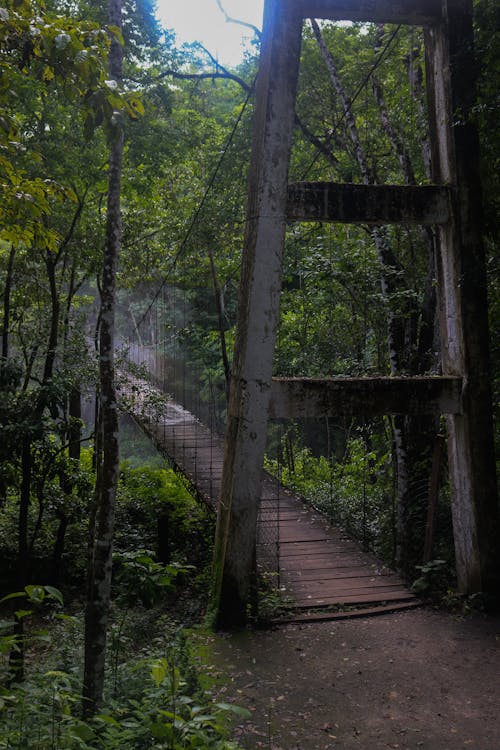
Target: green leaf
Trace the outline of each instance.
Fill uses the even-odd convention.
[[[47,585],[44,588],[47,593],[52,599],[56,600],[59,604],[64,605],[63,596],[60,590],[54,587]]]
[[[116,26],[112,25],[108,25],[108,30],[112,37],[122,45],[124,45],[124,39],[120,28]]]
[[[95,732],[89,725],[83,722],[79,722],[78,724],[72,727],[71,732],[74,736],[84,741],[88,741],[93,740],[96,736]]]
[[[37,585],[29,585],[24,588],[28,596],[29,600],[35,603],[39,604],[43,602],[46,597],[45,589],[41,586]]]
[[[119,727],[120,727],[120,723],[113,717],[107,714],[100,714],[96,716],[96,720],[97,719],[103,722],[112,726]]]
[[[46,633],[37,633],[32,637],[38,641],[46,642],[47,643],[51,643],[52,639],[50,635]]]
[[[151,725],[150,728],[151,734],[157,739],[163,739],[171,733],[171,728],[168,724],[158,723],[158,722]]]
[[[168,670],[168,664],[165,658],[160,658],[155,661],[151,666],[151,674],[152,678],[155,684],[158,688],[165,678],[167,674]]]
[[[20,609],[21,610],[16,610],[14,614],[18,620],[21,620],[26,617],[32,614],[32,610],[28,610]]]
[[[54,40],[56,48],[60,50],[64,49],[68,46],[71,41],[71,37],[68,34],[62,33],[58,35],[57,35]]]
[[[0,622],[0,631],[2,630],[6,630],[10,629],[15,625],[15,621],[9,620],[3,620],[1,621]]]
[[[236,705],[225,703],[216,703],[215,706],[221,710],[230,712],[242,717],[246,718],[250,718],[251,714],[250,711],[243,707]]]
[[[78,618],[73,615],[69,615],[64,613],[57,613],[54,618],[65,622],[77,623],[79,622]]]
[[[82,49],[84,50],[81,50],[75,55],[74,62],[78,64],[84,63],[87,60],[88,56],[88,50]]]
[[[9,594],[4,597],[0,599],[0,603],[16,598],[26,597],[26,592],[16,592]]]

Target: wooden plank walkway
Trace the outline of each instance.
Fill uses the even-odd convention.
[[[418,601],[396,574],[388,570],[373,556],[362,549],[360,544],[305,504],[301,498],[283,487],[277,480],[264,472],[259,516],[257,557],[259,568],[280,591],[295,613],[286,620],[311,620],[381,613],[419,605]],[[126,391],[134,390],[135,398],[128,401],[128,408],[137,422],[150,436],[158,448],[188,480],[199,498],[215,511],[220,488],[223,459],[223,440],[198,421],[194,415],[174,401],[166,401],[160,410],[148,407],[147,394],[157,392],[149,383],[128,377]]]

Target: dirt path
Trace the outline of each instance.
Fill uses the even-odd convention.
[[[500,617],[470,617],[462,619],[428,610],[415,610],[410,612],[349,621],[284,626],[278,629],[213,637],[210,646],[210,659],[227,683],[218,697],[251,709],[252,718],[237,728],[237,738],[243,748],[274,750],[374,750],[392,748],[403,750],[456,750],[461,747],[479,750],[500,750]]]

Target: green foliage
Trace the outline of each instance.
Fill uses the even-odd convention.
[[[258,598],[258,623],[266,624],[290,612],[290,607],[293,606],[293,602],[286,594],[283,590],[276,585],[277,572],[261,576]]]
[[[51,14],[42,3],[23,0],[16,2],[9,0],[3,7],[0,28],[0,68],[1,72],[0,101],[3,114],[0,120],[0,171],[1,179],[0,238],[16,245],[41,247],[56,251],[61,235],[43,219],[52,214],[54,204],[60,201],[76,201],[74,190],[45,174],[41,174],[43,160],[40,135],[49,124],[43,122],[47,98],[64,96],[66,102],[80,102],[81,111],[86,109],[90,113],[94,107],[93,98],[100,91],[105,92],[106,64],[108,36],[105,30],[91,22],[77,21],[69,16]]]
[[[26,598],[28,602],[38,605],[43,603],[45,601],[54,601],[63,606],[63,600],[61,592],[53,586],[27,585],[23,592],[15,592],[7,595],[0,599],[0,604],[6,601],[19,598]]]
[[[140,668],[149,671],[150,680],[145,682],[143,693],[139,700],[132,700],[127,707],[120,707],[112,713],[102,712],[96,717],[95,723],[103,727],[99,748],[120,748],[127,744],[134,747],[155,748],[164,748],[170,750],[202,748],[217,750],[227,750],[236,746],[221,737],[226,733],[226,716],[231,713],[246,717],[250,714],[239,707],[229,704],[217,703],[212,706],[207,706],[185,692],[186,684],[176,663],[171,654],[147,660]]]
[[[435,597],[443,594],[448,590],[450,582],[450,573],[449,566],[446,560],[440,559],[435,559],[417,567],[420,572],[420,576],[415,580],[412,586],[412,590],[418,595],[430,597]]]
[[[30,675],[22,685],[0,685],[0,721],[2,725],[0,748],[36,748],[40,750],[108,750],[128,748],[142,748],[146,750],[187,750],[198,748],[217,750],[236,750],[236,746],[226,739],[231,716],[249,716],[248,712],[237,706],[225,703],[211,704],[197,692],[196,674],[193,670],[185,637],[182,631],[164,634],[154,645],[140,651],[139,657],[131,652],[121,666],[122,677],[119,692],[107,699],[96,717],[84,722],[78,717],[81,698],[79,691],[80,677],[73,661],[69,670],[48,666],[48,660],[57,663],[70,640],[74,643],[73,622],[68,627],[61,625],[58,640],[52,642],[53,653],[49,660],[45,655],[38,667],[32,665]]]
[[[181,478],[172,469],[162,469],[144,466],[133,469],[124,462],[121,467],[117,501],[117,517],[116,548],[121,552],[132,552],[138,549],[157,549],[164,542],[171,558],[181,563],[190,562],[199,562],[205,545],[207,516],[191,496]],[[159,538],[158,518],[163,520],[164,539]],[[186,560],[187,549],[190,559]]]
[[[151,553],[144,550],[117,553],[113,556],[113,566],[118,599],[130,606],[139,601],[147,608],[159,603],[163,593],[175,590],[175,581],[180,574],[185,573],[189,570],[189,566],[182,566],[176,563],[164,565],[154,560]]]
[[[27,520],[31,558],[37,561],[39,574],[43,575],[45,580],[53,574],[51,567],[61,521],[67,522],[66,551],[59,563],[60,567],[59,573],[64,580],[65,575],[74,580],[82,576],[85,568],[85,542],[86,526],[80,522],[87,512],[92,495],[94,478],[90,463],[90,451],[84,451],[82,463],[69,458],[61,449],[59,440],[48,432],[48,424],[42,423],[47,434],[32,444],[32,467],[34,478]],[[15,557],[18,543],[19,489],[22,479],[17,461],[16,448],[10,454],[10,466],[3,463],[3,469],[10,472],[8,479],[9,489],[6,496],[0,521],[0,554],[4,559]],[[13,421],[12,431],[8,445],[16,442],[16,425]],[[17,425],[17,430],[22,431],[23,423]],[[4,424],[4,436],[8,426]],[[20,437],[17,432],[17,444]]]
[[[1,695],[3,682],[8,686],[16,679],[16,671],[19,666],[17,661],[27,648],[34,645],[44,644],[50,641],[49,631],[44,628],[28,628],[31,624],[33,614],[39,616],[42,611],[42,605],[58,609],[63,606],[63,597],[61,592],[53,586],[27,585],[23,591],[15,592],[9,594],[0,599],[0,605],[10,602],[15,603],[19,599],[23,600],[22,604],[30,609],[18,608],[13,610],[10,619],[0,621],[0,708],[3,707]],[[53,610],[50,617],[54,616]],[[8,663],[5,659],[9,656]]]

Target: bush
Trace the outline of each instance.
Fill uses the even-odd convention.
[[[126,462],[121,465],[120,480],[117,497],[115,546],[118,551],[123,552],[147,549],[155,550],[158,562],[165,564],[173,562],[203,566],[208,559],[207,551],[210,544],[213,525],[208,514],[190,494],[181,478],[172,469],[160,469],[147,466],[133,469]]]
[[[60,621],[56,639],[52,639],[50,652],[39,653],[37,660],[30,660],[30,672],[23,683],[9,685],[7,678],[0,682],[0,750],[125,750],[193,750],[198,747],[207,750],[229,750],[237,747],[227,740],[228,718],[232,715],[249,715],[244,709],[228,704],[210,704],[200,689],[184,631],[161,621],[161,635],[151,639],[147,648],[127,641],[128,653],[118,667],[119,680],[113,667],[107,671],[104,705],[93,719],[84,722],[79,718],[81,702],[81,676],[77,660],[67,659],[75,639],[76,617]],[[0,636],[0,648],[6,639]]]

